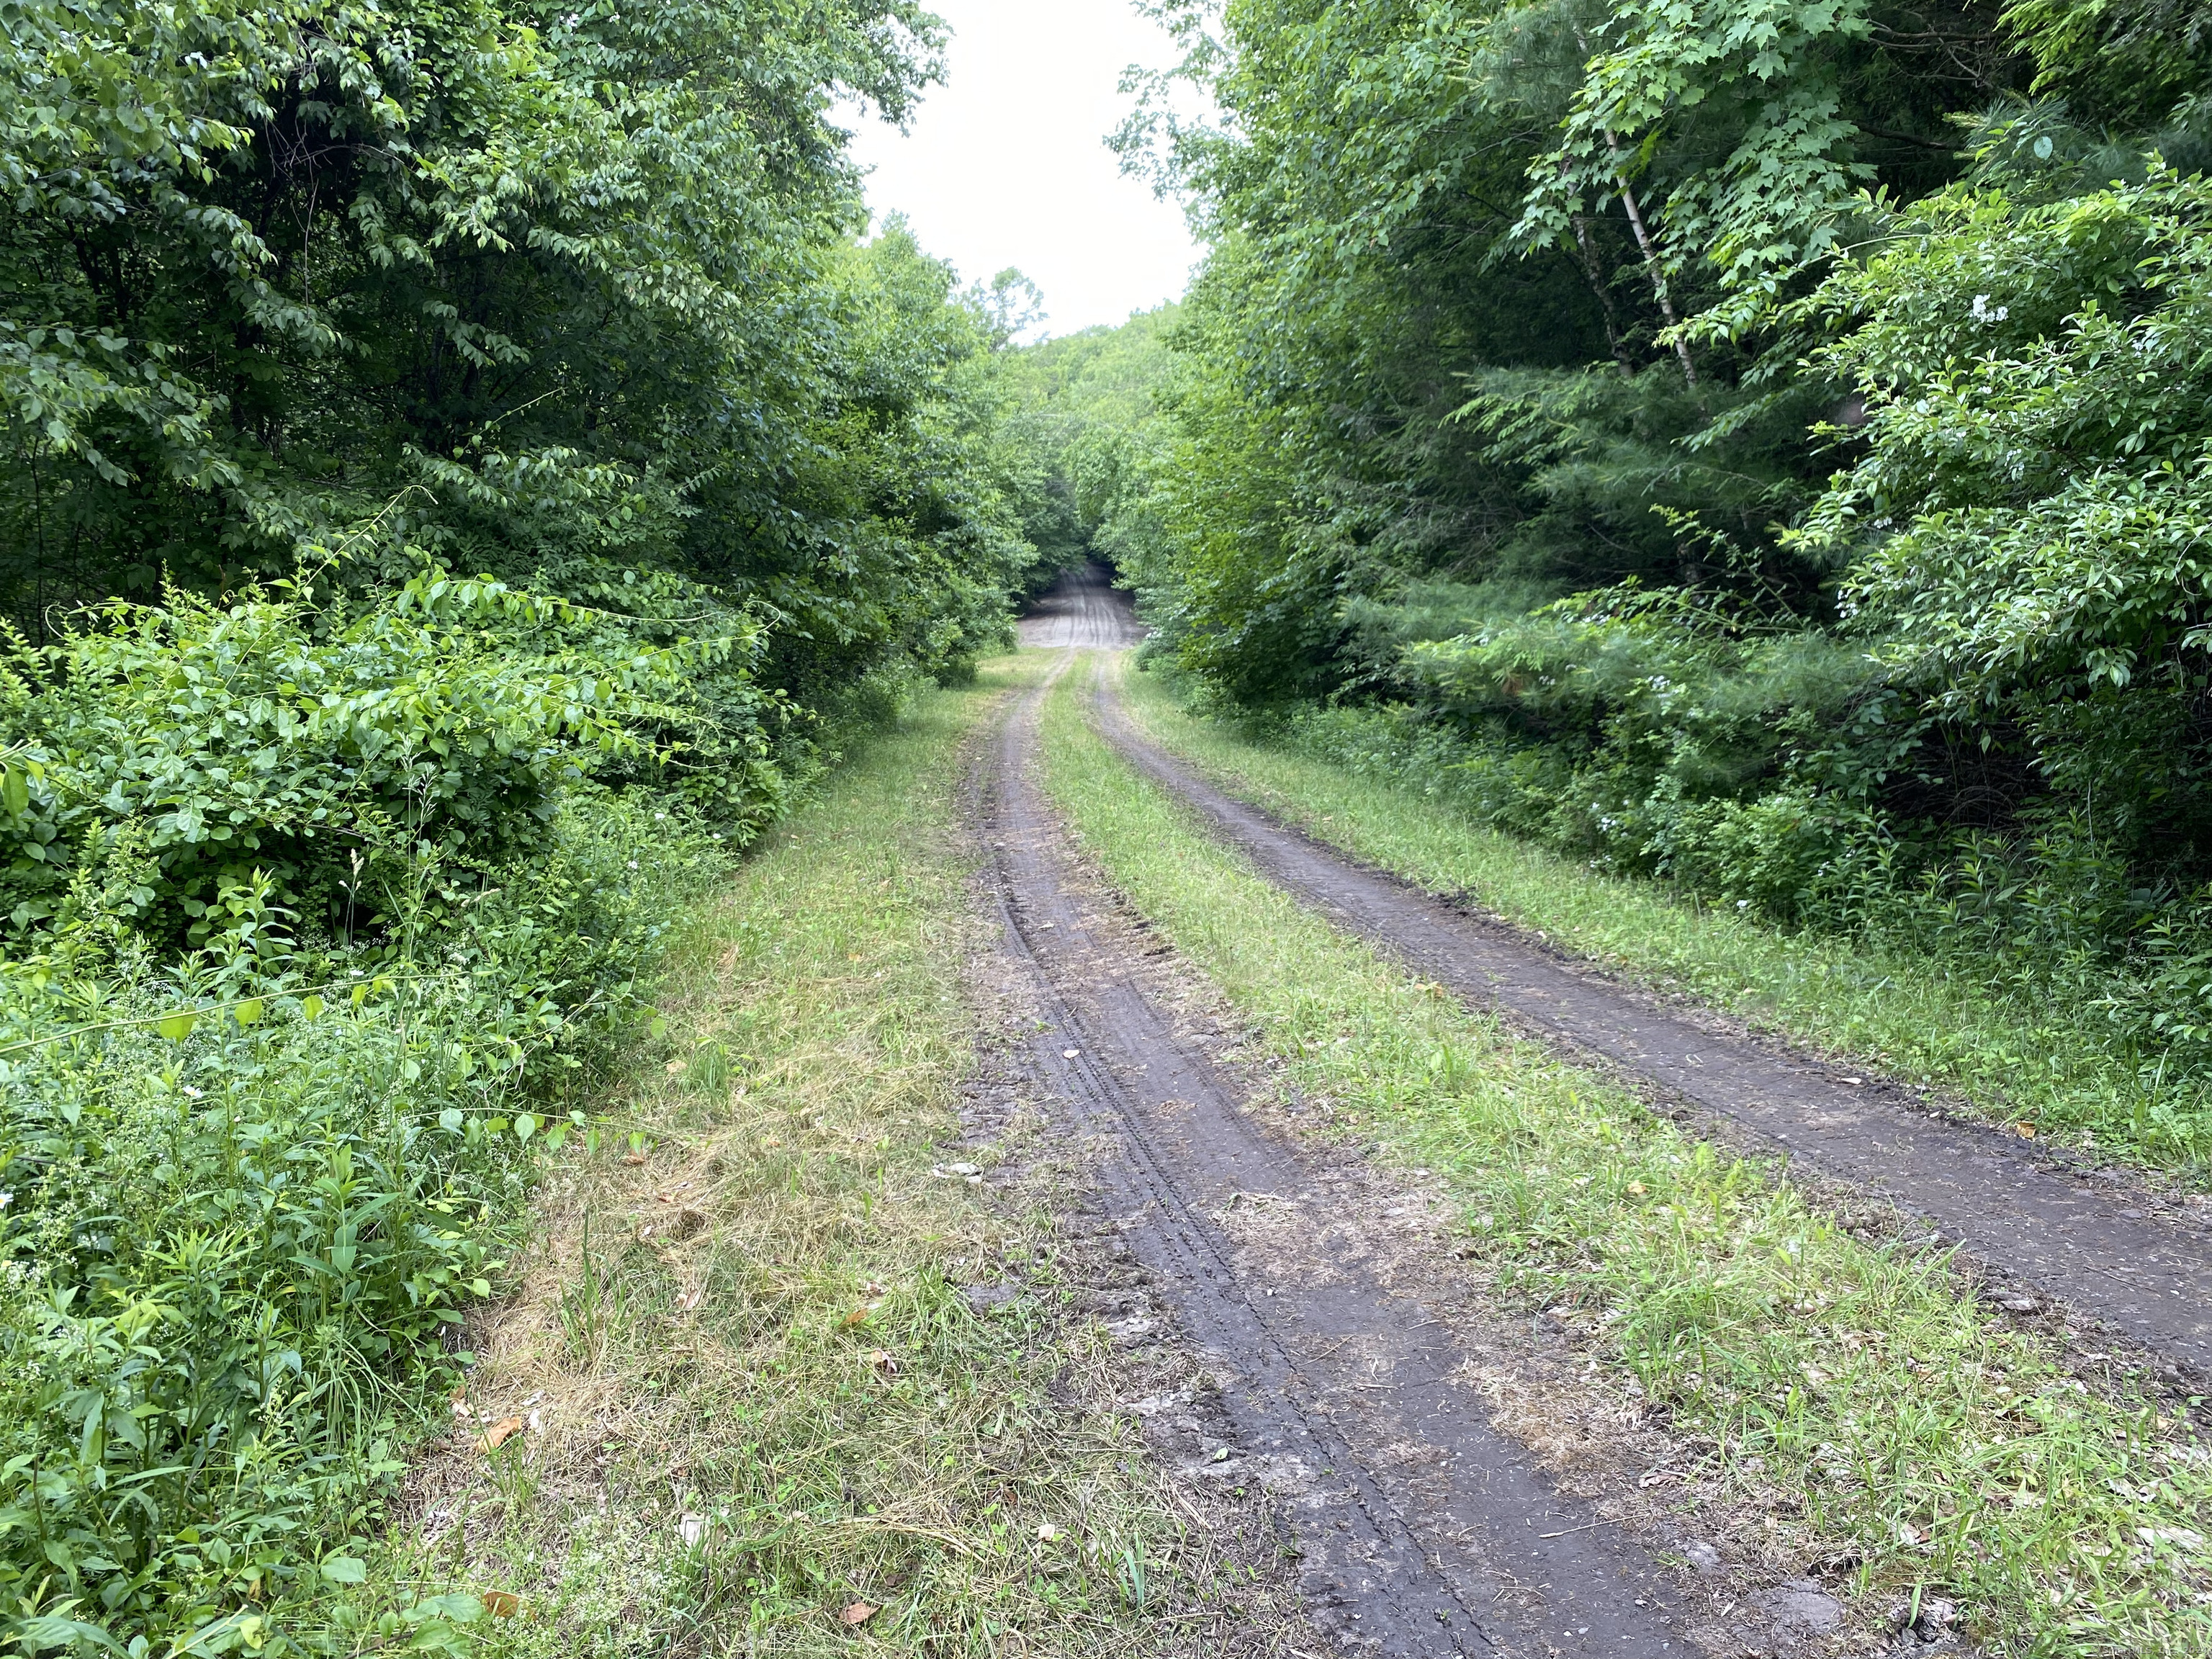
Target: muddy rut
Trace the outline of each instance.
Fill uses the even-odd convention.
[[[1362,1225],[1335,1201],[1336,1171],[1237,1109],[1235,1091],[1148,987],[1128,930],[1071,863],[1061,829],[1030,777],[1042,690],[1025,696],[1004,726],[981,801],[1015,974],[1030,980],[1041,1013],[1033,1062],[1093,1152],[1113,1228],[1218,1386],[1234,1438],[1211,1454],[1275,1496],[1293,1532],[1302,1590],[1317,1625],[1352,1651],[1382,1655],[1685,1656],[1698,1652],[1684,1596],[1667,1574],[1582,1501],[1560,1494],[1539,1474],[1526,1449],[1492,1427],[1447,1319],[1451,1311],[1423,1252]]]
[[[2212,1370],[2212,1238],[2189,1216],[2119,1178],[2026,1155],[2017,1138],[1935,1115],[1904,1089],[1845,1075],[1834,1066],[1746,1036],[1716,1032],[1582,966],[1561,960],[1516,931],[1349,860],[1209,785],[1137,730],[1103,678],[1094,715],[1100,731],[1134,767],[1194,807],[1267,877],[1342,927],[1477,1006],[1495,1008],[1695,1105],[1741,1124],[1790,1156],[1927,1219],[1943,1241],[2014,1285],[2008,1302],[2033,1311],[2038,1293],[2202,1372]]]

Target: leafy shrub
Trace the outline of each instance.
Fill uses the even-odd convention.
[[[728,660],[744,641],[606,649],[606,623],[570,605],[430,572],[375,605],[250,594],[222,606],[177,595],[165,610],[112,605],[45,653],[20,650],[4,690],[17,742],[0,793],[19,942],[0,967],[0,1606],[19,1646],[283,1651],[304,1640],[303,1608],[360,1571],[349,1550],[440,1385],[460,1309],[490,1291],[526,1193],[534,1150],[580,1127],[593,1069],[641,1016],[657,946],[676,906],[720,868],[752,819],[704,821],[685,803],[676,760],[703,721],[684,684],[687,668]]]

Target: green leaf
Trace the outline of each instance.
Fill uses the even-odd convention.
[[[346,1556],[334,1556],[325,1559],[319,1565],[319,1571],[325,1579],[333,1583],[351,1585],[364,1583],[368,1574],[367,1564],[360,1559]]]
[[[200,1014],[195,1011],[179,1011],[162,1017],[156,1024],[161,1037],[172,1042],[182,1042],[190,1035],[200,1018]]]

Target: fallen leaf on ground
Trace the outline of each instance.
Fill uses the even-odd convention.
[[[687,1291],[678,1297],[677,1305],[679,1310],[687,1312],[696,1310],[704,1299],[704,1286],[698,1286]]]
[[[844,1608],[839,1616],[842,1622],[848,1626],[859,1626],[871,1619],[879,1611],[878,1607],[863,1601],[857,1601]]]
[[[2177,1526],[2140,1527],[2136,1529],[2137,1537],[2148,1544],[2166,1543],[2184,1551],[2194,1553],[2203,1550],[2206,1540],[2203,1534],[2191,1529]]]
[[[868,1356],[868,1361],[871,1365],[888,1374],[896,1374],[898,1369],[895,1357],[886,1351],[879,1349],[872,1352]]]
[[[507,1441],[526,1428],[526,1418],[517,1415],[502,1419],[486,1431],[479,1443],[481,1449],[487,1453],[495,1450]]]
[[[521,1605],[519,1596],[514,1593],[503,1590],[489,1590],[483,1593],[482,1599],[486,1612],[494,1618],[511,1618],[520,1613]]]

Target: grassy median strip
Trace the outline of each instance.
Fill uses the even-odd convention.
[[[1689,994],[1822,1048],[1850,1054],[1906,1080],[1960,1092],[1989,1120],[2154,1165],[2185,1165],[2201,1178],[2189,1110],[2136,1060],[2110,1053],[2101,1010],[2057,1005],[2049,997],[1998,998],[1983,983],[1950,975],[1938,960],[1870,951],[1849,939],[1781,928],[1646,879],[1610,876],[1471,821],[1393,775],[1373,775],[1289,744],[1254,738],[1228,723],[1190,714],[1158,675],[1127,672],[1121,684],[1128,705],[1145,730],[1222,787],[1321,840],[1436,891],[1468,894],[1488,908],[1571,951],[1668,991]]]
[[[1917,1605],[1956,1602],[1973,1638],[1996,1653],[2171,1656],[2212,1652],[2206,1536],[2212,1529],[2212,1453],[2147,1400],[2106,1401],[2069,1376],[2043,1340],[2003,1327],[1958,1291],[1940,1254],[1854,1238],[1764,1169],[1696,1140],[1617,1088],[1547,1055],[1327,927],[1206,835],[1186,809],[1130,769],[1087,726],[1073,676],[1048,711],[1048,789],[1111,879],[1224,994],[1283,1062],[1285,1084],[1333,1105],[1337,1126],[1439,1172],[1451,1185],[1477,1256],[1503,1297],[1559,1311],[1626,1389],[1661,1407],[1723,1493],[1783,1506],[1774,1518],[1812,1559],[1852,1560],[1858,1589]]]
[[[960,744],[1024,665],[1001,665],[975,692],[927,696],[901,732],[874,743],[745,864],[682,944],[665,998],[667,1049],[627,1103],[627,1126],[554,1164],[524,1283],[487,1329],[450,1438],[411,1478],[409,1520],[364,1604],[363,1629],[388,1638],[460,1619],[490,1654],[799,1653],[864,1649],[930,1654],[1145,1652],[1233,1619],[1249,1573],[1226,1559],[1109,1405],[1110,1349],[1097,1331],[1058,1312],[1049,1215],[1010,1215],[1001,1193],[969,1179],[998,1149],[958,1150],[960,1091],[977,1066],[964,965],[981,941],[971,881],[976,856],[957,808]]]

